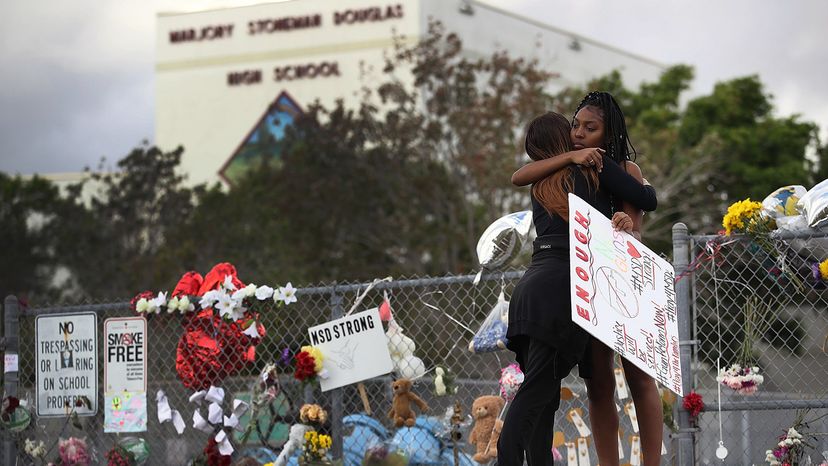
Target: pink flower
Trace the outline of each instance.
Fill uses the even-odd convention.
[[[759,388],[755,385],[747,385],[742,387],[739,391],[739,393],[746,394],[751,394],[755,393],[758,389]]]
[[[85,441],[71,436],[68,440],[59,440],[59,454],[62,464],[68,466],[88,466],[90,460],[87,451],[87,446]]]

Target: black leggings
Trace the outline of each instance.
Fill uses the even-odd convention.
[[[516,358],[525,376],[524,380],[514,399],[508,409],[498,444],[498,466],[522,466],[524,462],[524,453],[529,466],[553,466],[552,448],[555,413],[560,404],[561,379],[558,372],[558,359],[556,349],[534,339],[524,337],[510,346],[516,351]]]

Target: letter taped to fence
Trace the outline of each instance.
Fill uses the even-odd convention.
[[[574,194],[569,194],[569,233],[572,319],[578,325],[677,394],[683,396],[682,388],[677,313],[674,285],[674,270],[671,264],[656,254],[629,234],[613,230],[610,220],[599,211]]]

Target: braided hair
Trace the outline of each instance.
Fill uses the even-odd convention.
[[[627,160],[635,161],[637,153],[629,138],[624,116],[620,107],[614,98],[610,93],[602,91],[592,91],[585,96],[576,109],[575,115],[583,108],[587,106],[595,107],[599,111],[604,123],[604,148],[610,158],[620,164]]]

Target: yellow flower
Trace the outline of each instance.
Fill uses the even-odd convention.
[[[330,436],[326,435],[320,435],[319,440],[321,448],[328,449],[331,447],[332,443],[332,439]]]
[[[826,259],[819,264],[819,269],[822,279],[827,280],[828,280],[828,259]]]
[[[315,372],[320,372],[323,367],[323,360],[324,358],[320,349],[314,346],[303,346],[300,351],[305,351],[313,357],[315,362]]]
[[[731,205],[723,218],[722,224],[725,228],[727,236],[736,231],[740,231],[744,230],[746,226],[746,222],[750,222],[757,213],[761,211],[762,205],[760,202],[753,202],[749,198],[745,200],[736,202]]]

